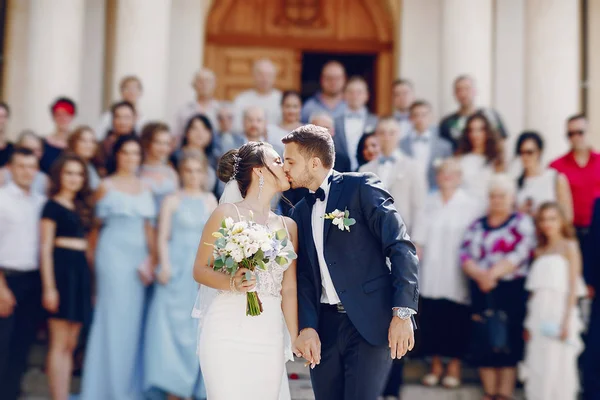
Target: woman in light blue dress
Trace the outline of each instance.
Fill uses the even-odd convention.
[[[176,191],[179,185],[177,172],[174,169],[168,162],[171,150],[172,138],[169,128],[166,124],[158,122],[150,122],[143,127],[141,135],[141,141],[145,158],[140,170],[140,176],[144,182],[150,186],[155,200],[156,209],[160,210],[161,203],[166,196]]]
[[[204,399],[206,397],[196,353],[197,320],[190,317],[191,307],[193,307],[198,287],[192,276],[192,272],[197,249],[205,223],[218,204],[214,195],[202,189],[207,172],[208,165],[200,153],[187,155],[181,160],[179,167],[183,190],[166,197],[161,208],[159,224],[158,243],[160,266],[147,319],[144,350],[144,388],[147,399],[167,399],[168,395],[184,398]]]
[[[100,184],[97,196],[96,214],[102,223],[95,253],[96,303],[85,358],[81,398],[85,400],[136,400],[142,398],[142,380],[141,339],[143,331],[142,319],[145,300],[146,287],[151,281],[155,264],[154,249],[155,234],[151,222],[156,213],[151,191],[136,175],[141,159],[141,147],[135,136],[124,136],[115,143],[116,171]]]

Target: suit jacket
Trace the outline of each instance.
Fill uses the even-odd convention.
[[[453,154],[452,144],[445,139],[439,136],[437,129],[435,129],[431,134],[429,141],[430,147],[430,158],[427,169],[427,175],[429,190],[433,190],[437,189],[436,175],[435,162],[452,156]],[[414,131],[410,131],[399,143],[400,148],[404,153],[410,157],[414,157],[413,146],[415,141],[413,135]]]
[[[351,159],[356,158],[357,148],[349,149],[345,129],[345,116],[343,115],[334,120],[334,124],[335,134],[333,138],[336,154],[336,159],[335,170],[339,172],[351,172]],[[362,132],[374,131],[378,120],[377,116],[368,112]],[[339,156],[340,163],[339,165],[337,160]]]
[[[420,214],[425,202],[427,195],[427,183],[424,175],[419,172],[419,165],[413,160],[404,154],[398,149],[394,154],[395,159],[391,170],[394,171],[389,178],[389,182],[384,182],[385,187],[391,194],[394,200],[395,206],[405,222],[408,230],[410,232]],[[382,166],[378,158],[360,167],[359,171],[372,173],[379,176]]]
[[[410,242],[404,222],[394,207],[392,198],[375,175],[356,173],[341,174],[334,171],[326,207],[327,214],[337,209],[349,211],[350,217],[356,220],[349,232],[340,230],[329,220],[325,220],[323,254],[335,288],[351,322],[366,341],[376,346],[386,345],[388,341],[388,332],[393,307],[407,307],[418,310],[418,262],[414,245]],[[322,291],[320,268],[312,233],[311,208],[303,198],[292,211],[291,215],[298,225],[299,235],[298,282],[299,330],[309,327],[319,331],[320,302]],[[386,257],[390,260],[391,268],[386,263]]]

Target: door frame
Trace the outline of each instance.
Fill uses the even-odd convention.
[[[325,40],[310,38],[274,37],[256,37],[234,34],[221,34],[215,35],[205,31],[211,18],[217,18],[221,17],[213,14],[215,0],[208,0],[206,5],[204,47],[204,65],[211,54],[206,50],[212,46],[278,47],[293,49],[303,52],[311,51],[329,53],[333,55],[342,53],[349,54],[376,54],[376,71],[374,91],[376,95],[375,102],[375,112],[380,115],[389,114],[391,110],[391,100],[392,84],[397,75],[399,63],[400,45],[399,39],[401,15],[401,0],[378,0],[385,11],[391,16],[391,30],[390,35],[393,40],[389,43],[383,43],[377,40]]]

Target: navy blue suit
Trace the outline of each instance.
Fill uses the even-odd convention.
[[[334,171],[325,212],[347,209],[356,222],[349,231],[341,231],[328,220],[324,221],[324,257],[335,288],[346,313],[338,313],[321,304],[322,287],[319,262],[312,234],[311,207],[303,198],[292,211],[292,217],[298,225],[299,235],[298,281],[299,329],[314,328],[319,334],[322,346],[322,363],[310,372],[316,400],[356,399],[375,400],[381,392],[391,365],[391,359],[388,347],[388,332],[393,307],[407,307],[418,310],[418,262],[414,245],[410,241],[403,221],[393,205],[393,199],[374,174],[353,173],[341,174]],[[391,271],[386,262],[386,257],[390,261]]]
[[[584,263],[585,278],[587,284],[593,286],[596,291],[596,296],[593,301],[592,308],[586,342],[586,346],[583,356],[583,378],[584,400],[600,400],[600,293],[600,249],[598,245],[600,242],[600,199],[596,199],[594,206],[592,221],[590,226],[589,233],[585,240]]]

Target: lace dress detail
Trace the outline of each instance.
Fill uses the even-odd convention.
[[[261,296],[271,296],[281,298],[282,282],[285,271],[289,268],[291,261],[283,265],[278,264],[275,260],[271,260],[267,265],[267,270],[256,269],[254,272],[257,282],[254,292],[255,291]],[[294,251],[290,238],[288,229],[284,219],[281,216],[281,220],[286,231],[286,234],[288,238],[288,244],[282,249],[288,251]],[[233,204],[237,211],[239,220],[244,220],[235,204]],[[231,295],[231,291],[219,291],[219,294],[227,293]],[[245,295],[245,293],[237,293],[240,295]],[[268,230],[273,230],[267,225]]]

